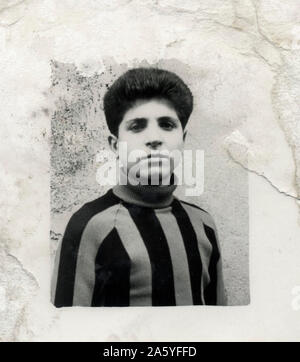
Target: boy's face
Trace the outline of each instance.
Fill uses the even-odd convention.
[[[114,143],[115,149],[119,147],[121,142],[127,145],[127,155],[120,153],[121,162],[127,156],[127,172],[134,166],[138,170],[137,175],[140,179],[149,181],[146,183],[151,183],[150,179],[156,181],[159,177],[159,182],[169,177],[175,167],[173,158],[163,157],[175,151],[181,152],[184,144],[184,134],[181,123],[173,107],[167,101],[159,99],[154,99],[150,100],[139,100],[125,113],[122,121],[119,126],[118,139],[110,140],[110,144]]]

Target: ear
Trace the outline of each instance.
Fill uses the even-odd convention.
[[[114,153],[117,153],[118,149],[118,138],[114,135],[111,134],[108,138],[108,142],[111,149]]]

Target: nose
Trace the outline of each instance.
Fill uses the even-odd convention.
[[[158,140],[154,140],[152,141],[146,142],[146,146],[152,150],[155,150],[161,147],[162,143],[163,142]]]
[[[152,120],[152,123],[151,121],[149,122],[146,136],[145,143],[146,147],[151,150],[156,150],[160,148],[163,144],[163,136],[161,130],[156,121],[157,120]]]

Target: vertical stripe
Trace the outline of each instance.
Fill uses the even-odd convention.
[[[118,212],[117,222],[115,226],[119,234],[123,244],[131,260],[130,283],[130,306],[152,306],[152,278],[151,265],[148,252],[139,232],[128,211],[125,207],[121,206]]]
[[[227,298],[224,283],[222,265],[222,258],[220,257],[218,262],[217,263],[217,298],[216,305],[223,305],[221,306],[227,305]],[[217,239],[218,241],[218,236]]]
[[[169,306],[176,305],[172,264],[169,250],[165,235],[161,226],[155,214],[153,209],[137,207],[133,205],[125,204],[146,246],[151,261],[152,277],[152,306]]]
[[[174,200],[172,204],[172,211],[175,217],[181,233],[184,243],[187,255],[188,262],[190,275],[193,298],[193,305],[203,305],[202,295],[201,297],[202,289],[201,285],[202,283],[202,263],[199,251],[197,237],[194,229],[189,217],[187,213],[181,204],[178,200]]]
[[[55,303],[55,294],[57,282],[58,272],[59,263],[61,251],[61,248],[62,242],[59,242],[55,255],[54,261],[54,265],[52,274],[51,283],[51,301],[54,305]]]
[[[99,248],[95,261],[95,272],[96,278],[92,301],[92,306],[129,306],[130,274],[130,259],[127,252],[124,247],[115,227],[103,241]]]
[[[73,305],[84,306],[91,306],[95,280],[95,258],[101,244],[108,234],[110,233],[114,226],[114,220],[120,205],[116,204],[98,213],[90,219],[86,226],[81,238],[77,259],[76,271],[74,287]]]
[[[86,204],[72,216],[66,228],[62,242],[58,269],[55,296],[55,307],[72,306],[73,301],[74,285],[78,252],[82,234],[88,222],[94,215],[119,202],[119,201],[113,194],[111,190],[103,196],[91,202]]]
[[[203,302],[205,303],[204,291],[206,287],[210,282],[210,278],[208,269],[212,251],[212,246],[205,233],[203,225],[203,219],[209,222],[210,215],[204,211],[192,205],[187,204],[182,202],[182,205],[188,215],[194,229],[196,233],[198,242],[198,247],[200,254],[202,262],[202,288],[201,293]]]
[[[169,209],[165,211],[160,209],[156,210],[156,215],[165,233],[168,244],[170,251],[173,268],[174,275],[175,291],[176,301],[176,305],[193,305],[193,300],[189,270],[189,267],[185,248],[181,233],[175,218],[173,214],[169,212]]]
[[[208,270],[209,270],[210,279],[210,283],[209,284],[204,291],[206,304],[211,305],[216,305],[217,303],[217,283],[218,279],[217,270],[217,264],[220,258],[220,254],[218,248],[216,237],[214,230],[210,227],[203,223],[205,232],[212,246],[212,251]]]

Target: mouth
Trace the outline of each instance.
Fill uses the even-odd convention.
[[[150,154],[148,155],[140,158],[140,162],[142,160],[156,160],[169,159],[169,157],[163,154]]]

